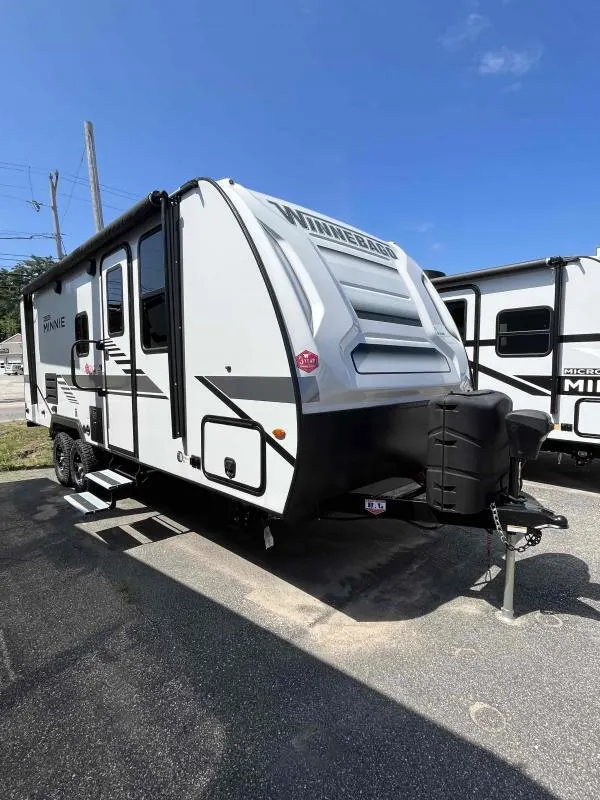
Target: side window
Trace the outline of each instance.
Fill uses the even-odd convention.
[[[109,270],[106,276],[107,307],[108,325],[108,334],[111,336],[121,336],[124,332],[123,303],[123,281],[122,268],[120,265]]]
[[[548,307],[532,307],[506,310],[498,312],[496,326],[496,353],[501,356],[547,356],[552,350],[551,338],[552,316],[552,309]]]
[[[89,325],[87,312],[80,312],[75,317],[75,340],[89,340]],[[84,357],[89,355],[89,342],[76,344],[76,353],[78,357]]]
[[[159,228],[144,236],[139,242],[138,253],[140,296],[140,309],[141,343],[144,350],[149,351],[166,349],[168,344],[168,333],[165,291],[164,245],[162,229]]]
[[[466,339],[466,331],[467,327],[466,323],[467,315],[467,301],[463,299],[444,301],[456,325],[463,343]]]

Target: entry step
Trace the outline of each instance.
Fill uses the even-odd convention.
[[[110,508],[110,504],[104,501],[89,491],[70,494],[65,495],[65,499],[74,507],[79,511],[84,514],[96,513]]]
[[[96,483],[107,491],[111,491],[127,485],[133,484],[133,480],[128,477],[109,469],[105,469],[99,471],[91,472],[86,475],[87,480]]]

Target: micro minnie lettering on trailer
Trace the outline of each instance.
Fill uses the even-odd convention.
[[[565,376],[600,376],[600,368],[566,368],[562,371]]]
[[[564,377],[562,380],[561,394],[589,395],[600,395],[600,377],[586,377],[574,378]]]

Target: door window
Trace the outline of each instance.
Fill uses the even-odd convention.
[[[75,340],[89,340],[89,325],[87,312],[80,312],[75,317]],[[89,341],[77,343],[75,350],[78,357],[84,357],[89,355]]]
[[[124,332],[123,295],[123,276],[121,264],[107,271],[106,278],[107,312],[108,323],[107,328],[109,336],[121,336]]]
[[[140,241],[138,249],[140,292],[141,343],[144,350],[153,351],[166,349],[168,341],[168,331],[166,307],[165,287],[164,239],[161,227],[144,236]]]

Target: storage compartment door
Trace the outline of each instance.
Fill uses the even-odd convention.
[[[206,477],[215,482],[242,490],[254,495],[262,495],[266,487],[266,453],[264,432],[261,426],[251,421],[224,417],[206,416],[202,424],[202,468]]]
[[[600,439],[600,399],[584,399],[576,401],[575,408],[575,432],[578,436],[587,438]],[[593,378],[595,384],[597,379]]]

